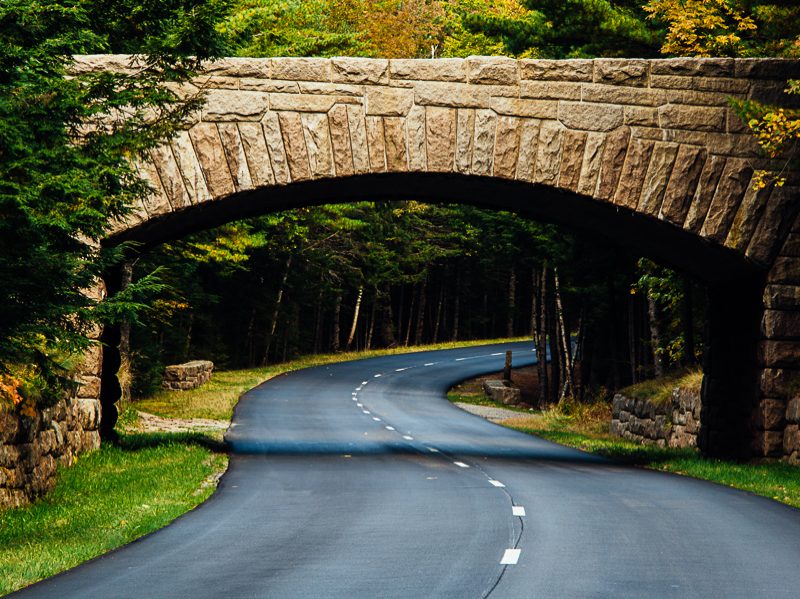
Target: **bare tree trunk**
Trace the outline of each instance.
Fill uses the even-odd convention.
[[[395,347],[397,343],[394,332],[393,323],[393,319],[390,290],[389,284],[385,288],[378,296],[381,303],[380,322],[380,341],[386,347]]]
[[[514,336],[514,328],[516,304],[516,287],[517,279],[515,270],[512,268],[509,276],[507,305],[508,309],[506,328],[506,336],[510,338]]]
[[[130,342],[131,332],[131,324],[129,318],[124,318],[120,324],[120,337],[119,344],[120,366],[117,377],[120,383],[121,393],[121,401],[128,402],[131,400],[131,384],[132,380],[131,365],[131,346]],[[133,262],[127,261],[121,265],[121,273],[120,290],[123,291],[131,284],[133,275]]]
[[[546,405],[549,399],[549,381],[547,365],[547,337],[546,324],[547,270],[547,263],[545,262],[541,271],[540,280],[538,287],[538,304],[535,308],[536,317],[535,342],[537,352],[537,366],[539,385],[539,405],[541,409]]]
[[[358,321],[363,294],[363,285],[361,285],[358,290],[357,298],[356,300],[352,322],[346,345],[346,350],[349,350],[351,346],[354,339]]]
[[[371,349],[374,330],[375,321],[376,317],[376,312],[378,300],[378,293],[376,288],[373,298],[371,308],[368,331],[365,343],[365,349],[367,350]]]
[[[653,355],[654,373],[656,377],[661,377],[664,373],[664,367],[662,357],[659,351],[660,335],[656,303],[648,292],[647,298],[648,302],[648,315],[652,355]]]
[[[268,363],[271,346],[276,329],[282,301],[286,284],[292,263],[292,256],[290,255],[286,261],[284,272],[278,288],[276,299],[271,317],[270,324],[263,355],[262,364],[266,365]]]
[[[420,345],[422,341],[423,335],[424,324],[427,293],[427,273],[422,280],[419,288],[418,295],[419,298],[415,331],[414,340],[414,345]]]
[[[442,313],[444,301],[444,282],[440,286],[440,291],[438,296],[434,326],[432,343],[437,343],[438,341],[439,331],[441,323]]]
[[[342,291],[338,290],[335,298],[333,320],[333,329],[331,339],[331,351],[338,352],[340,348],[340,318],[342,299]]]
[[[573,361],[571,349],[568,337],[569,333],[566,329],[561,296],[558,269],[554,267],[554,282],[555,302],[561,341],[561,348],[563,352],[563,369],[564,383],[561,390],[560,399],[573,394],[572,368]]]
[[[323,295],[323,275],[320,271],[318,296],[316,305],[315,318],[315,324],[313,348],[313,353],[320,353],[322,342],[322,325],[323,307],[322,303]]]
[[[408,346],[410,341],[413,319],[414,312],[416,304],[417,297],[416,292],[416,284],[412,288],[412,294],[411,303],[409,307],[408,317],[407,324],[405,332],[403,345]]]
[[[536,313],[537,307],[537,272],[535,268],[531,268],[531,297],[530,314],[529,329],[531,337],[532,337],[536,343],[537,328],[537,317]]]

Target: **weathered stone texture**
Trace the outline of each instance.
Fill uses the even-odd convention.
[[[563,129],[561,125],[555,121],[542,121],[540,126],[536,162],[536,168],[534,176],[534,181],[538,183],[553,185],[557,182],[560,170],[560,158]]]
[[[494,111],[488,110],[477,110],[475,114],[474,137],[472,164],[472,173],[480,175],[491,175],[494,153],[497,115]]]
[[[212,197],[220,197],[234,193],[235,189],[232,177],[228,167],[224,148],[216,125],[212,123],[200,123],[188,131],[190,136],[203,172],[208,189]]]
[[[267,113],[262,121],[262,126],[267,147],[268,147],[272,168],[276,183],[280,184],[284,184],[291,181],[291,176],[279,120],[278,114],[273,112]]]
[[[353,174],[354,170],[353,159],[348,121],[347,108],[345,105],[336,105],[328,114],[333,157],[335,168],[335,174],[338,176],[348,176]]]
[[[560,172],[558,182],[559,187],[573,191],[577,190],[584,158],[584,151],[588,134],[580,131],[566,131],[564,135]]]
[[[210,380],[213,372],[213,362],[206,360],[195,360],[183,364],[167,366],[165,369],[163,381],[163,387],[168,390],[181,391],[193,389],[201,386]]]
[[[270,163],[270,159],[261,123],[252,123],[248,122],[238,124],[240,136],[247,162],[249,166],[251,179],[254,186],[259,187],[275,184],[275,178]]]
[[[664,142],[656,142],[648,168],[645,176],[637,211],[648,215],[657,216],[660,210],[669,179],[678,151],[678,145]]]
[[[611,433],[633,441],[665,447],[696,447],[701,423],[701,400],[699,391],[679,388],[673,389],[669,403],[657,403],[647,400],[627,397],[623,394],[615,395],[612,406],[612,420],[610,426]]]
[[[100,389],[86,386],[79,390],[78,396],[65,399],[39,412],[32,418],[0,409],[0,509],[21,506],[36,500],[52,488],[56,480],[57,465],[69,466],[79,454],[98,448],[100,444],[99,428],[100,418],[100,402],[95,396]]]
[[[514,178],[516,174],[516,170],[519,153],[519,127],[517,118],[505,116],[498,117],[495,148],[493,172],[495,176],[507,178]]]
[[[685,220],[706,159],[706,153],[704,149],[691,146],[683,145],[679,147],[666,189],[660,213],[660,217],[681,227]]]
[[[457,117],[456,109],[433,107],[428,107],[426,113],[426,140],[427,168],[432,171],[452,172],[454,169]]]
[[[622,169],[619,182],[614,199],[615,204],[629,208],[635,209],[638,204],[644,181],[644,176],[648,167],[655,143],[649,140],[632,139]]]
[[[422,106],[415,106],[410,110],[406,120],[409,169],[412,171],[425,171],[428,167],[427,133],[426,116],[426,108]]]
[[[326,114],[313,113],[302,115],[303,129],[312,177],[328,177],[334,175],[334,167],[328,119]]]
[[[408,160],[406,148],[406,144],[405,119],[398,117],[384,117],[385,146],[387,167],[390,172],[403,172],[408,170]]]
[[[234,123],[219,123],[218,128],[219,132],[225,154],[236,192],[251,189],[254,187],[247,162],[244,148],[237,125]]]
[[[278,118],[290,173],[293,181],[310,179],[312,175],[301,117],[300,113],[290,112],[279,112]]]

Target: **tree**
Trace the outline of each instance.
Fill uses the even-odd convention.
[[[544,58],[568,58],[606,56],[634,56],[646,57],[655,55],[658,47],[658,35],[656,29],[647,22],[640,0],[522,0],[522,5],[529,11],[520,15],[499,16],[484,12],[467,13],[463,18],[467,30],[499,39],[510,53],[518,55],[528,51]]]
[[[222,44],[212,25],[224,6],[215,0],[183,2],[81,1],[38,2],[34,0],[8,0],[0,6],[0,305],[0,383],[15,390],[24,401],[20,402],[13,391],[0,391],[9,403],[24,403],[27,410],[56,401],[71,384],[69,373],[73,358],[87,346],[86,332],[91,323],[137,307],[134,288],[113,302],[96,303],[80,291],[91,286],[105,266],[98,247],[110,220],[124,216],[132,202],[151,193],[133,166],[137,155],[163,140],[200,100],[183,101],[161,84],[186,80],[202,60],[221,52]],[[148,52],[138,57],[132,73],[68,74],[73,54],[133,50]],[[145,277],[137,290],[154,281]],[[127,18],[136,13],[135,26]]]

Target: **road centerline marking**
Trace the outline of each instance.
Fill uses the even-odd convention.
[[[373,417],[373,420],[380,423],[381,419],[377,417]]]
[[[524,506],[518,506],[514,505],[513,507],[512,505],[512,515],[522,517],[526,516],[526,512]]]
[[[389,425],[385,426],[386,430],[393,431],[395,430],[395,428],[391,426],[387,426]]]
[[[374,377],[374,378],[378,378],[382,376],[382,374],[378,373],[379,374],[375,374]]]
[[[515,565],[518,563],[521,551],[520,549],[506,549],[500,561],[500,565]]]
[[[467,468],[471,467],[469,465],[459,461],[454,461],[453,463],[457,466],[461,468]]]
[[[403,435],[403,439],[408,440],[410,441],[414,439],[412,436],[408,435]]]
[[[489,479],[489,483],[494,486],[500,488],[504,488],[505,486],[502,482],[493,479]]]
[[[367,415],[371,414],[371,412],[367,410],[362,410],[363,413]]]

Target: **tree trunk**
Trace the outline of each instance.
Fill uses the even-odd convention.
[[[129,318],[124,318],[120,324],[120,339],[119,343],[120,365],[117,378],[120,381],[121,393],[120,401],[128,403],[131,399],[131,382],[132,378],[131,367],[131,346],[130,342],[131,334],[131,324]],[[131,284],[133,275],[133,262],[127,261],[121,265],[121,272],[120,291],[124,291]]]
[[[331,339],[331,351],[335,353],[339,351],[340,347],[340,318],[342,299],[342,291],[338,290],[335,298],[333,318],[333,329]]]
[[[657,307],[655,301],[648,292],[647,298],[648,302],[648,315],[650,334],[651,347],[653,356],[654,371],[655,377],[661,377],[664,373],[664,369],[662,357],[659,351],[660,335],[657,311]]]
[[[439,331],[441,322],[444,300],[444,282],[440,286],[440,291],[438,297],[436,310],[435,314],[435,318],[432,343],[438,343]]]
[[[371,307],[369,323],[367,335],[365,342],[365,349],[367,350],[371,349],[374,330],[375,321],[376,317],[376,312],[378,300],[378,293],[376,288],[373,298],[373,301]]]
[[[547,276],[547,263],[545,262],[542,268],[537,291],[538,293],[538,301],[535,307],[536,319],[536,326],[535,341],[537,357],[537,367],[539,383],[539,405],[542,409],[549,400],[549,381],[547,365],[547,347],[546,314],[545,308],[546,304]]]
[[[413,319],[414,312],[416,304],[417,296],[416,291],[417,289],[415,284],[412,288],[412,295],[411,302],[409,307],[408,318],[406,327],[405,332],[403,345],[407,347],[410,341]]]
[[[390,288],[388,283],[378,297],[381,304],[380,340],[384,347],[397,347],[397,342],[394,333],[392,308],[391,301]]]
[[[560,284],[559,280],[558,269],[554,267],[554,287],[556,310],[561,341],[561,349],[563,353],[563,373],[564,383],[561,390],[560,399],[573,395],[572,366],[572,353],[568,337],[569,333],[566,329],[560,290]]]
[[[354,338],[357,326],[361,305],[363,294],[363,285],[361,285],[358,290],[351,327],[348,337],[346,346],[346,350],[350,349]]]
[[[414,339],[414,345],[420,345],[423,338],[423,334],[427,293],[427,275],[425,275],[421,282],[418,293],[419,300],[418,303],[417,315]]]
[[[512,267],[509,277],[507,306],[508,310],[506,328],[506,336],[510,338],[514,336],[514,328],[516,304],[516,282],[517,282],[515,270]]]
[[[635,311],[636,296],[632,293],[629,297],[628,335],[629,341],[629,349],[631,373],[631,382],[634,384],[639,381],[636,345],[637,341],[636,328],[636,309]]]
[[[320,353],[322,341],[322,325],[323,307],[322,303],[323,297],[323,274],[321,270],[320,274],[318,294],[315,313],[315,327],[314,332],[313,353],[315,354]]]
[[[270,321],[269,331],[266,339],[262,362],[263,366],[268,363],[271,346],[276,329],[286,284],[292,263],[292,256],[290,255],[286,260],[284,272],[279,285],[273,310]]]

